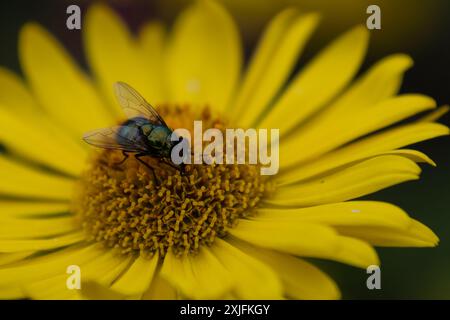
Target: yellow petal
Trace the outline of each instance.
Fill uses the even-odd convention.
[[[217,238],[211,248],[212,253],[216,256],[234,278],[236,283],[235,293],[238,299],[281,299],[283,294],[281,284],[278,277],[271,268],[245,253],[234,247],[225,241]]]
[[[338,299],[340,295],[339,289],[333,280],[329,276],[313,265],[303,260],[287,254],[261,248],[236,239],[230,239],[230,243],[236,246],[248,254],[255,257],[271,267],[279,276],[283,283],[285,295],[289,298],[296,299]]]
[[[26,298],[26,297],[23,291],[20,287],[5,287],[7,288],[0,287],[0,299],[7,299],[11,300],[14,299],[22,299]]]
[[[116,263],[105,270],[102,275],[100,272],[97,276],[89,275],[86,279],[82,280],[81,288],[81,292],[76,292],[79,294],[70,296],[71,299],[80,299],[103,300],[110,300],[108,299],[116,300],[123,299],[127,298],[124,295],[110,289],[110,285],[129,267],[132,257],[130,256],[123,259],[123,256],[119,255],[114,251],[110,253],[115,255],[115,259],[122,259]]]
[[[329,106],[318,117],[311,125],[324,125],[321,121],[331,121],[338,116],[352,116],[353,112],[372,106],[382,101],[395,95],[398,91],[401,84],[404,72],[412,66],[413,62],[409,56],[401,54],[396,54],[384,58],[373,66]]]
[[[41,130],[42,123],[30,121],[26,118],[14,116],[6,110],[6,107],[0,106],[0,127],[5,129],[0,131],[0,142],[4,144],[7,148],[17,154],[29,159],[56,169],[71,175],[77,176],[83,168],[85,159],[85,153],[75,153],[70,149],[66,149],[58,139],[54,139],[50,132],[46,130]],[[33,134],[25,134],[30,131]]]
[[[417,163],[426,163],[433,166],[436,166],[436,163],[430,158],[425,154],[421,152],[416,150],[406,149],[401,149],[397,150],[389,151],[382,154],[390,155],[388,154],[395,155],[399,155],[409,159]]]
[[[209,105],[215,110],[221,112],[229,102],[237,84],[241,66],[241,46],[238,31],[233,20],[222,6],[215,1],[209,1],[201,0],[192,5],[179,16],[175,24],[167,52],[166,71],[168,75],[170,99],[179,103],[191,103],[195,105]]]
[[[173,286],[179,289],[183,295],[189,298],[198,299],[210,299],[219,298],[229,291],[230,291],[233,285],[232,281],[228,272],[211,252],[208,248],[202,247],[196,256],[185,256],[178,258],[170,251],[166,254],[161,271],[161,276],[167,280]]]
[[[67,287],[67,280],[70,274],[66,273],[67,266],[53,276],[48,278],[42,278],[24,285],[24,292],[30,297],[34,299],[67,299],[76,298],[80,292],[76,289],[71,289]],[[105,273],[123,263],[123,261],[129,260],[129,257],[123,256],[112,250],[106,249],[99,255],[91,260],[81,260],[77,263],[71,263],[77,265],[80,269],[80,275],[82,280],[81,289],[85,290],[83,282],[86,282],[101,278]]]
[[[266,199],[267,203],[283,206],[303,207],[329,203],[345,201],[363,196],[402,182],[418,179],[421,169],[412,161],[403,157],[391,155],[386,155],[369,159],[361,162],[330,173],[327,175],[309,180],[302,183],[283,186],[279,187],[273,197]]]
[[[144,25],[140,31],[138,40],[139,42],[140,51],[143,57],[142,60],[145,64],[145,68],[151,76],[151,81],[146,84],[146,95],[149,100],[156,104],[166,102],[167,98],[167,85],[163,66],[166,41],[166,31],[161,23],[153,22]]]
[[[303,141],[314,141],[317,142],[324,137],[323,132],[327,127],[339,126],[338,122],[347,119],[353,119],[354,113],[371,107],[397,93],[405,70],[412,65],[412,61],[410,57],[400,54],[396,54],[385,58],[376,64],[353,84],[340,96],[315,117],[299,128],[295,133],[282,141],[288,145],[283,150],[288,150],[296,144],[297,146],[303,144]],[[289,157],[281,164],[285,167],[293,163],[310,156],[308,152],[301,155],[295,155],[291,158]],[[344,126],[341,131],[348,130]]]
[[[119,263],[115,267],[111,268],[102,274],[97,277],[90,277],[90,280],[88,276],[88,281],[95,281],[100,284],[104,286],[110,286],[113,282],[117,280],[119,276],[123,274],[127,270],[130,265],[132,261],[133,257],[131,256],[126,257],[126,259],[123,259],[123,255],[119,252],[112,250],[112,254],[117,258],[115,259],[120,259]]]
[[[40,144],[49,144],[57,146],[62,151],[54,153],[59,157],[65,154],[70,154],[76,160],[83,159],[86,153],[85,148],[81,147],[82,143],[79,137],[74,137],[69,134],[64,126],[50,118],[43,110],[37,106],[35,99],[28,88],[24,83],[17,75],[6,69],[0,67],[0,86],[2,90],[0,94],[0,102],[1,110],[10,114],[9,118],[14,116],[14,122],[19,121],[27,126],[27,131],[15,132],[17,140],[24,136],[31,139],[34,135],[45,136],[49,141]],[[2,130],[2,134],[7,134],[3,131],[11,131],[15,128],[9,122],[1,125],[9,130]],[[28,149],[37,149],[35,148],[29,148],[26,150],[22,148],[22,152],[33,152]],[[64,159],[64,161],[72,162],[72,159]],[[32,131],[33,135],[23,133]],[[35,145],[31,141],[29,145]],[[12,144],[7,147],[12,148]]]
[[[280,163],[282,167],[288,167],[297,163],[309,160],[331,150],[362,136],[383,128],[420,112],[435,108],[435,101],[429,97],[416,94],[406,94],[385,100],[373,106],[355,112],[350,116],[341,117],[335,118],[333,124],[313,128],[302,134],[292,136],[292,139],[282,140],[280,147]],[[298,152],[299,145],[304,152]]]
[[[167,281],[158,274],[154,278],[149,289],[146,291],[142,297],[143,300],[177,300],[177,293],[174,287]]]
[[[72,195],[72,191],[74,184],[74,180],[35,169],[31,167],[23,165],[4,156],[0,155],[0,168],[1,172],[0,187],[0,193],[13,196],[39,198],[65,200],[71,199]]]
[[[149,286],[152,281],[157,265],[158,261],[158,255],[155,255],[150,259],[142,257],[138,257],[133,263],[129,269],[112,285],[111,289],[125,295],[129,296],[134,295],[138,295],[144,293]]]
[[[363,139],[337,150],[331,152],[310,162],[301,165],[297,165],[291,170],[287,170],[277,177],[277,181],[281,184],[289,183],[306,179],[318,174],[334,169],[341,166],[385,153],[387,151],[422,141],[449,134],[449,129],[442,125],[434,123],[414,123],[385,131]]]
[[[250,64],[238,93],[237,98],[232,108],[233,111],[231,115],[235,121],[244,127],[250,127],[281,88],[291,73],[296,62],[305,45],[318,23],[319,18],[317,14],[311,14],[301,15],[294,9],[290,8],[283,11],[274,18],[265,31],[256,51],[250,61]]]
[[[359,267],[364,267],[378,262],[376,254],[371,246],[364,242],[359,240],[341,236],[336,233],[333,228],[321,224],[303,223],[294,224],[284,221],[240,220],[238,226],[230,230],[230,234],[240,239],[265,248],[305,257],[313,257],[318,258],[331,259],[353,265]]]
[[[29,283],[34,280],[41,280],[52,276],[57,275],[61,272],[65,273],[69,265],[79,265],[87,261],[93,260],[105,252],[101,245],[95,243],[94,245],[74,246],[57,251],[53,253],[28,259],[0,269],[0,287],[17,286],[21,284]]]
[[[330,248],[334,248],[338,237],[332,228],[318,224],[305,223],[292,225],[282,221],[276,221],[273,223],[268,223],[264,221],[245,220],[241,220],[236,228],[231,229],[229,232],[234,236],[241,239],[260,246],[298,255],[312,257],[330,252]]]
[[[80,295],[81,299],[96,300],[123,300],[127,298],[125,296],[115,291],[111,290],[105,286],[98,283],[98,282],[92,280],[83,282]]]
[[[279,220],[295,224],[302,223],[306,223],[323,224],[333,226],[353,226],[351,227],[368,226],[402,228],[409,226],[411,220],[407,214],[401,209],[389,203],[370,201],[350,201],[304,208],[294,208],[290,209],[278,208],[260,208],[254,220],[263,220],[269,222]]]
[[[12,252],[27,251],[36,250],[34,251],[43,250],[49,250],[59,248],[80,242],[84,240],[85,236],[82,232],[74,232],[66,235],[45,239],[21,240],[0,240],[0,252]]]
[[[0,253],[0,266],[2,266],[2,267],[8,264],[16,262],[22,260],[31,255],[35,252],[32,251],[27,251],[23,252],[5,253]]]
[[[104,95],[109,103],[114,109],[116,115],[122,117],[123,113],[115,98],[113,91],[113,84],[118,81],[122,81],[128,83],[147,99],[151,104],[160,103],[161,95],[158,89],[161,76],[158,71],[150,69],[152,64],[147,62],[143,53],[137,42],[128,31],[127,27],[116,13],[105,5],[99,4],[95,4],[89,8],[85,20],[83,38],[85,46],[87,59],[99,83]]]
[[[259,124],[260,128],[279,128],[281,135],[285,134],[303,120],[318,110],[345,87],[357,71],[361,63],[366,51],[368,40],[368,31],[364,26],[359,26],[346,33],[335,41],[323,51],[296,76],[285,92]]]
[[[433,247],[437,245],[439,241],[438,237],[427,227],[414,219],[410,219],[409,224],[403,228],[375,227],[377,226],[357,227],[337,227],[338,232],[352,237],[356,237],[364,240],[376,246],[397,247]]]
[[[338,249],[328,258],[348,264],[354,266],[366,269],[369,265],[381,265],[377,254],[373,247],[368,243],[362,240],[350,237],[339,236]]]
[[[0,88],[3,88],[0,91],[0,104],[2,105],[9,106],[13,112],[18,114],[23,115],[36,112],[36,108],[34,100],[29,91],[23,84],[21,79],[14,73],[6,68],[0,67]]]
[[[318,159],[316,167],[314,161],[310,162],[310,166],[305,165],[301,170],[300,166],[295,168],[292,170],[288,170],[283,174],[275,178],[280,186],[289,184],[298,183],[305,179],[304,174],[314,172],[317,174],[326,174],[326,171],[334,171],[339,170],[336,166],[336,162],[330,162],[326,165],[326,169],[319,171],[320,165],[324,163],[322,159]],[[358,154],[352,154],[353,161],[348,161],[345,163],[341,163],[341,166],[350,165],[363,161],[367,161],[371,158],[375,158],[380,156],[391,155],[401,156],[411,160],[417,163],[426,163],[436,167],[435,162],[425,154],[417,150],[403,149],[396,150],[386,151],[379,152],[363,158],[357,158]],[[370,149],[365,149],[369,152],[374,152]],[[328,158],[326,155],[324,158]]]
[[[69,212],[69,202],[63,202],[62,203],[56,202],[35,202],[15,200],[0,200],[0,220],[5,217],[11,218],[26,217],[45,217]]]
[[[21,65],[34,93],[46,111],[75,135],[81,138],[82,134],[89,130],[110,125],[113,121],[87,76],[78,68],[64,49],[50,34],[37,24],[27,24],[21,31],[19,42],[19,50]]]
[[[431,122],[436,121],[444,115],[450,110],[450,108],[448,105],[444,105],[429,113],[423,117],[418,120],[421,122]]]
[[[59,217],[47,219],[5,219],[0,218],[0,240],[23,239],[44,238],[52,236],[60,235],[78,230],[81,226],[71,217]]]

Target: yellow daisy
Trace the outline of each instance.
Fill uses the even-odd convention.
[[[333,280],[305,259],[313,257],[332,260],[363,268],[379,262],[373,246],[435,246],[439,240],[432,231],[394,205],[373,201],[349,201],[402,182],[418,179],[421,170],[416,163],[435,164],[424,153],[402,147],[421,141],[448,134],[448,128],[434,122],[447,108],[439,108],[425,116],[397,126],[391,125],[437,106],[432,98],[418,94],[397,95],[404,73],[413,63],[407,55],[389,55],[353,81],[367,49],[368,31],[360,25],[337,38],[289,80],[297,59],[318,23],[316,13],[302,14],[292,7],[283,11],[268,24],[245,72],[241,72],[243,62],[239,33],[231,17],[219,4],[212,1],[199,1],[187,8],[178,18],[169,35],[159,23],[148,23],[135,38],[113,11],[102,5],[91,6],[84,18],[82,33],[89,65],[94,75],[93,80],[79,68],[60,44],[38,24],[24,25],[19,38],[19,53],[25,81],[5,69],[0,69],[0,140],[7,150],[0,155],[0,298],[66,299],[83,298],[139,298],[148,299],[195,298],[202,299],[219,298],[258,299],[266,298],[319,299],[340,298],[340,293]],[[112,84],[118,81],[128,82],[158,109],[172,127],[186,127],[198,118],[209,126],[280,128],[280,174],[264,180],[250,165],[195,166],[186,177],[162,167],[157,173],[163,184],[155,186],[152,176],[144,166],[131,159],[118,168],[113,163],[118,155],[113,152],[95,152],[80,139],[86,131],[115,124],[124,118],[113,96]],[[81,291],[67,287],[68,267],[76,265],[81,269]]]

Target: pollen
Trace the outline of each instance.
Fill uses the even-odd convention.
[[[177,256],[195,254],[201,246],[210,246],[217,237],[222,238],[226,236],[229,229],[235,227],[240,219],[254,214],[261,200],[272,192],[273,184],[264,176],[260,176],[260,169],[257,165],[235,164],[213,164],[187,165],[184,174],[152,157],[141,157],[149,166],[144,165],[131,156],[121,163],[123,156],[122,151],[112,150],[102,150],[93,154],[79,182],[73,206],[79,221],[90,240],[101,242],[110,247],[119,248],[123,254],[138,254],[150,257],[156,253],[163,257],[170,249]],[[175,107],[163,106],[157,109],[171,127],[191,128],[194,119],[201,119],[205,127],[225,128],[225,123],[212,117],[206,107],[198,117],[187,107]]]

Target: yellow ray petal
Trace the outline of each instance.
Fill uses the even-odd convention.
[[[27,24],[21,31],[19,42],[19,50],[21,65],[32,88],[39,101],[49,114],[53,116],[58,122],[63,124],[75,135],[81,138],[82,134],[94,128],[104,127],[113,123],[113,119],[107,111],[89,79],[74,63],[69,55],[59,43],[50,34],[37,24]]]
[[[167,281],[158,274],[154,278],[149,289],[146,291],[142,297],[143,300],[177,300],[177,293],[175,288]]]
[[[299,299],[338,299],[340,295],[339,289],[333,280],[329,276],[313,265],[303,260],[287,254],[270,250],[264,249],[236,239],[230,239],[229,241],[232,245],[236,246],[248,254],[255,257],[271,267],[279,276],[282,281],[284,288],[284,293],[288,298]]]
[[[111,290],[107,286],[102,285],[95,281],[87,281],[83,282],[81,291],[80,295],[80,299],[97,300],[125,300],[126,298],[125,296],[115,291]]]
[[[258,214],[252,219],[259,220],[263,220],[268,222],[277,220],[284,221],[295,224],[302,223],[306,223],[323,224],[333,226],[350,226],[355,227],[364,226],[389,227],[402,229],[410,225],[411,221],[409,217],[403,210],[398,207],[388,203],[371,201],[349,201],[343,202],[304,208],[294,208],[290,209],[278,208],[262,208],[258,209]]]
[[[259,246],[276,249],[277,250],[304,256],[314,256],[329,252],[330,248],[334,248],[336,244],[337,236],[333,229],[323,225],[307,223],[289,225],[285,222],[281,221],[277,221],[274,223],[268,223],[264,221],[240,220],[238,226],[229,231],[231,235]]]
[[[73,232],[80,229],[80,224],[71,216],[69,217],[61,217],[46,219],[0,219],[0,240],[24,239],[43,238],[64,234],[69,232]]]
[[[242,84],[235,102],[232,107],[233,113],[231,116],[235,122],[239,123],[242,127],[250,127],[283,85],[292,71],[297,59],[318,23],[319,18],[317,14],[311,14],[301,15],[294,9],[290,8],[283,11],[274,18],[265,31],[255,52],[250,61],[250,65],[244,77]]]
[[[386,155],[369,159],[342,169],[324,176],[315,178],[301,183],[283,186],[279,187],[273,197],[268,199],[267,203],[283,206],[303,207],[329,203],[345,201],[363,196],[405,181],[418,179],[421,169],[412,161],[403,157],[391,155]]]
[[[85,236],[83,232],[76,232],[72,233],[47,239],[20,240],[0,240],[0,252],[4,252],[6,253],[10,252],[48,250],[59,248],[80,242],[84,240]]]
[[[23,84],[21,79],[13,72],[3,67],[0,67],[0,88],[3,88],[0,91],[0,104],[2,105],[9,106],[12,110],[14,112],[21,115],[24,115],[36,112],[36,108],[34,100],[29,91]]]
[[[374,105],[393,96],[398,92],[403,76],[404,72],[412,66],[413,62],[409,56],[401,54],[395,54],[384,58],[372,67],[333,102],[314,120],[306,125],[310,127],[317,126],[325,126],[335,121],[336,117],[340,116],[344,117],[347,116],[351,117],[354,112]]]
[[[28,88],[24,83],[17,75],[10,71],[0,67],[0,86],[2,90],[0,94],[0,104],[11,116],[15,116],[15,123],[18,118],[21,122],[26,124],[29,128],[26,132],[32,131],[34,135],[24,134],[24,131],[16,132],[17,139],[23,136],[31,138],[36,134],[45,134],[47,140],[51,140],[45,144],[57,145],[61,150],[63,154],[70,154],[76,159],[83,159],[86,153],[85,148],[81,148],[81,140],[79,136],[75,138],[68,133],[66,128],[52,119],[42,110],[36,104],[35,99]],[[2,125],[2,127],[11,129],[10,123]],[[38,124],[38,128],[36,130],[36,124]],[[54,154],[59,155],[59,152]],[[22,150],[30,152],[29,150]]]
[[[29,283],[34,280],[40,280],[59,274],[61,271],[66,272],[68,265],[79,265],[83,263],[94,259],[100,256],[104,251],[102,245],[94,244],[95,245],[73,246],[57,251],[53,253],[28,259],[2,268],[0,270],[0,287],[17,286],[21,284]]]
[[[10,299],[8,300],[17,299],[22,299],[26,298],[21,288],[19,287],[9,287],[3,288],[5,287],[0,287],[0,299]]]
[[[406,149],[401,149],[397,150],[389,151],[382,154],[390,155],[388,154],[395,155],[399,155],[409,159],[417,163],[426,163],[433,166],[436,166],[436,163],[430,158],[425,154],[421,152],[416,150]]]
[[[245,253],[234,247],[225,241],[217,238],[214,244],[211,248],[212,252],[219,260],[235,279],[236,285],[235,293],[238,299],[281,299],[283,294],[281,284],[278,277],[271,268]]]
[[[62,203],[56,202],[35,202],[15,200],[0,200],[0,220],[3,218],[35,217],[45,217],[57,214],[65,213],[69,212],[69,202],[63,202]]]
[[[333,102],[313,118],[302,126],[292,135],[286,139],[302,140],[310,138],[321,134],[318,129],[325,128],[336,125],[337,121],[343,118],[352,118],[354,113],[363,110],[391,97],[397,93],[402,80],[403,74],[413,63],[410,57],[400,54],[396,54],[387,57],[378,62],[372,67]]]
[[[337,227],[338,232],[352,237],[356,237],[364,240],[376,246],[397,247],[433,247],[437,245],[439,241],[438,237],[427,227],[414,219],[410,219],[410,223],[403,228],[395,228],[371,226],[357,228],[348,226]]]
[[[345,87],[357,71],[361,63],[366,51],[368,40],[368,31],[364,26],[359,26],[346,33],[335,41],[327,48],[323,51],[297,75],[286,91],[259,124],[259,127],[266,128],[280,128],[280,135],[285,134],[303,120],[318,110],[341,90]]]
[[[65,149],[58,139],[53,139],[53,136],[46,130],[41,130],[42,123],[37,123],[22,117],[16,117],[6,110],[6,107],[0,106],[0,127],[5,129],[0,130],[0,142],[4,144],[7,148],[17,154],[29,159],[75,176],[79,174],[83,168],[85,159],[85,153],[75,153],[70,149]]]
[[[72,189],[74,185],[74,180],[60,176],[55,175],[20,164],[0,154],[0,168],[1,172],[0,187],[0,193],[13,196],[52,199],[64,200],[71,199],[72,195]]]
[[[377,254],[373,247],[368,243],[362,240],[350,237],[339,236],[338,249],[334,252],[328,257],[324,257],[345,263],[354,266],[362,268],[366,268],[371,265],[381,265]]]
[[[344,144],[362,136],[383,128],[423,111],[435,108],[436,104],[434,100],[426,96],[415,94],[406,94],[400,96],[385,100],[373,106],[355,112],[350,116],[336,118],[333,124],[323,127],[316,127],[308,131],[304,134],[297,135],[293,135],[291,139],[283,140],[280,145],[280,163],[282,167],[288,167],[297,163],[311,159],[334,149]],[[298,147],[302,148],[303,152],[298,152]]]
[[[241,66],[241,45],[238,31],[233,20],[222,6],[215,1],[203,1],[198,1],[183,12],[176,21],[167,52],[166,70],[168,79],[170,99],[178,103],[207,104],[217,111],[222,111],[229,102],[237,84]]]
[[[163,67],[166,42],[167,37],[165,27],[161,24],[154,21],[143,26],[140,31],[138,40],[140,52],[143,57],[142,59],[145,64],[145,69],[150,74],[151,82],[147,83],[145,88],[147,91],[145,92],[147,99],[153,103],[157,104],[162,102],[163,103],[167,101],[167,85]]]
[[[100,274],[96,277],[90,276],[86,281],[82,280],[81,292],[76,292],[78,293],[67,298],[74,299],[80,299],[103,300],[107,300],[111,299],[116,300],[123,299],[127,298],[121,294],[109,289],[110,285],[129,267],[132,257],[131,256],[124,259],[120,263],[106,271],[102,275]]]
[[[67,287],[67,280],[70,275],[66,273],[67,266],[52,277],[43,279],[24,284],[24,291],[26,295],[34,299],[67,299],[76,298],[80,292],[76,289],[71,289]],[[82,280],[81,289],[83,289],[83,282],[97,280],[103,276],[107,272],[122,264],[124,260],[128,260],[131,258],[118,254],[113,250],[106,249],[101,254],[94,259],[90,260],[83,260],[80,264],[76,264],[80,269],[80,275]]]
[[[422,141],[449,134],[449,129],[442,125],[434,123],[414,123],[385,131],[353,143],[349,145],[331,152],[310,162],[292,167],[292,170],[287,170],[276,177],[280,184],[299,181],[353,162],[363,160],[363,159],[382,154],[387,151]]]
[[[150,68],[159,61],[147,61],[143,51],[139,46],[137,42],[128,31],[127,27],[116,13],[105,5],[99,4],[95,4],[89,8],[85,20],[83,38],[85,46],[87,58],[92,69],[98,80],[104,95],[109,103],[114,109],[115,115],[122,117],[123,113],[115,98],[113,90],[113,84],[118,81],[122,81],[128,83],[147,99],[151,104],[161,103],[161,93],[159,91],[161,75],[157,73],[158,69],[154,70]],[[156,51],[161,50],[157,46]]]
[[[450,108],[448,105],[444,105],[429,113],[423,117],[418,120],[421,122],[431,122],[436,121],[438,120],[450,110]]]
[[[367,161],[367,160],[381,156],[390,155],[394,155],[404,157],[413,161],[417,163],[426,163],[436,167],[436,164],[433,160],[423,153],[419,151],[415,150],[405,149],[400,149],[396,150],[386,151],[376,153],[369,156],[344,163],[341,163],[341,167],[336,167],[336,162],[331,162],[326,165],[326,170],[318,171],[319,167],[320,166],[314,167],[314,162],[310,162],[311,166],[307,167],[305,171],[298,168],[294,168],[293,170],[287,170],[284,175],[275,178],[280,186],[290,184],[302,182],[305,178],[304,174],[314,172],[310,169],[316,170],[315,173],[322,175],[329,175],[333,172],[338,171],[346,166],[354,165],[363,161]],[[323,164],[322,158],[316,162]],[[359,154],[352,154],[353,158]],[[308,178],[312,178],[309,175]],[[369,151],[373,150],[367,149]]]
[[[24,252],[4,253],[0,253],[0,266],[2,266],[2,267],[8,264],[16,262],[24,259],[29,256],[30,256],[35,252],[33,251],[26,251]]]
[[[219,298],[232,289],[233,283],[228,272],[211,252],[208,248],[202,247],[198,255],[194,256],[186,256],[179,258],[175,257],[171,251],[166,254],[161,271],[161,276],[167,280],[173,286],[179,289],[183,295],[190,298],[199,299],[210,299]]]
[[[154,255],[151,259],[142,257],[138,257],[133,263],[129,269],[112,285],[111,289],[124,295],[129,296],[135,295],[139,295],[143,294],[150,285],[156,269],[158,262],[158,255]]]
[[[436,167],[436,164],[433,160],[423,153],[419,151],[415,150],[405,149],[399,149],[390,151],[380,152],[370,156],[343,164],[342,163],[342,167],[353,165],[362,161],[366,161],[372,158],[388,155],[394,155],[404,157],[413,161],[417,163],[426,163]],[[280,186],[289,184],[298,183],[305,179],[304,174],[308,172],[307,170],[299,170],[295,169],[287,171],[285,174],[280,177],[277,177],[277,181]],[[322,175],[328,175],[335,171],[339,171],[339,167],[333,166],[337,163],[332,162],[327,165],[327,169],[322,171],[316,171],[315,173]],[[306,169],[318,170],[319,167],[315,167],[311,168],[311,166]],[[320,164],[323,164],[323,162],[319,160]],[[308,178],[312,178],[309,175]]]
[[[365,242],[338,235],[332,228],[320,224],[304,223],[294,224],[284,221],[272,221],[240,220],[238,226],[230,230],[230,234],[240,239],[265,248],[301,256],[331,259],[359,267],[365,267],[371,264],[377,264],[378,260],[377,256],[372,247]]]
[[[110,286],[113,282],[117,280],[119,276],[123,274],[125,271],[130,265],[133,259],[132,255],[125,258],[127,259],[122,259],[123,257],[120,252],[118,255],[116,251],[111,252],[118,258],[121,259],[122,262],[115,267],[109,270],[102,275],[101,275],[97,278],[90,277],[93,279],[98,283],[104,286]]]

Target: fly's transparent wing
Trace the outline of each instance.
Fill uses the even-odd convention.
[[[99,129],[84,134],[83,139],[87,143],[97,147],[108,149],[115,149],[122,150],[128,152],[146,152],[147,148],[137,128],[124,126],[118,126],[114,127]]]
[[[127,117],[131,119],[138,117],[143,117],[147,119],[154,124],[167,126],[165,122],[157,112],[137,91],[127,84],[123,82],[116,82],[114,85],[115,93],[117,98]]]

